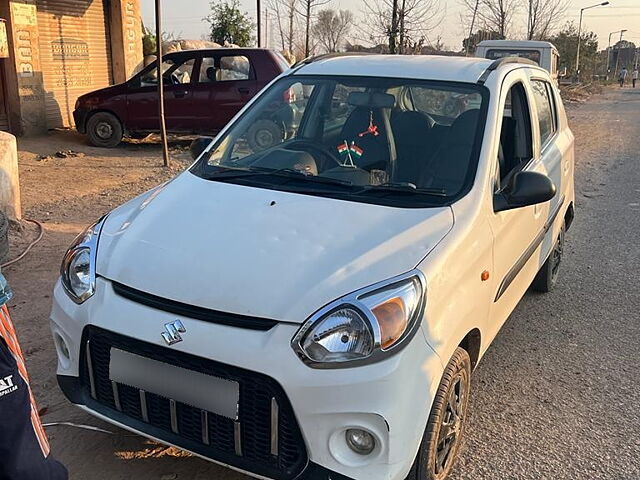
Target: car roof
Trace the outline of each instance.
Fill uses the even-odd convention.
[[[486,47],[509,48],[527,49],[528,48],[548,48],[557,49],[551,42],[541,41],[535,41],[523,40],[519,41],[505,40],[484,40],[479,43],[477,47]]]
[[[168,55],[179,55],[183,54],[204,53],[210,54],[219,53],[235,53],[242,54],[240,53],[261,52],[266,52],[270,50],[263,48],[228,47],[220,47],[218,48],[192,49],[179,50],[165,54]]]
[[[439,56],[433,55],[379,55],[344,55],[321,57],[314,59],[308,63],[303,62],[301,67],[295,69],[294,75],[369,76],[392,78],[426,79],[440,81],[452,81],[470,83],[476,83],[488,67],[492,64],[492,60],[474,57]]]

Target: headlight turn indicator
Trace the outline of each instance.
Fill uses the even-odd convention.
[[[423,275],[417,270],[406,275],[380,283],[346,296],[333,302],[312,316],[297,333],[292,342],[293,348],[305,363],[314,368],[337,368],[375,362],[397,351],[415,332],[419,326],[425,302],[425,283]]]

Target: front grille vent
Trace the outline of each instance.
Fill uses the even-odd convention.
[[[307,455],[299,428],[289,401],[279,384],[267,376],[143,342],[90,326],[86,328],[83,337],[83,363],[82,384],[89,407],[113,419],[152,436],[220,462],[266,477],[287,480],[297,477],[307,465]],[[110,357],[112,347],[182,368],[237,382],[240,386],[239,413],[236,421],[148,392],[111,381],[109,373]]]

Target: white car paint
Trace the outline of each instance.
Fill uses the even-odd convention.
[[[401,209],[208,181],[187,172],[176,179],[141,208],[126,205],[116,210],[108,217],[101,236],[97,273],[106,278],[158,296],[221,311],[301,324],[318,308],[347,293],[411,270],[453,227],[453,216],[449,207],[425,209]],[[205,259],[210,268],[192,269]],[[281,281],[273,282],[273,271],[278,271]],[[165,276],[167,271],[180,282],[175,282]],[[206,202],[193,202],[192,198],[208,198]],[[171,219],[170,223],[157,220],[163,218]]]
[[[96,294],[82,305],[72,301],[58,281],[50,321],[58,352],[58,374],[61,379],[75,379],[81,374],[83,353],[82,333],[85,326],[92,325],[155,345],[268,375],[282,386],[295,412],[311,462],[356,480],[403,480],[412,466],[442,373],[454,350],[470,332],[478,332],[481,340],[476,360],[480,359],[550,253],[552,243],[574,201],[573,170],[573,140],[557,89],[553,91],[559,108],[558,133],[548,145],[534,144],[534,157],[527,168],[552,176],[560,192],[552,202],[495,214],[493,202],[502,107],[508,86],[518,80],[525,82],[534,77],[550,80],[547,72],[535,67],[506,63],[489,76],[486,85],[491,94],[479,165],[471,192],[449,207],[409,209],[393,208],[201,180],[188,172],[115,210],[108,217],[99,240]],[[418,268],[426,279],[426,306],[419,333],[400,352],[377,363],[351,368],[326,370],[309,368],[296,355],[289,344],[303,322],[323,305],[356,290]],[[488,60],[429,57],[370,57],[335,58],[312,63],[287,74],[402,76],[475,83],[490,64]],[[227,312],[280,321],[268,332],[246,330],[180,317],[186,329],[182,342],[167,348],[161,336],[162,328],[178,316],[127,300],[113,292],[113,282],[119,282],[166,299]],[[493,301],[505,275],[554,210],[559,210],[550,230],[500,300]],[[364,428],[373,433],[379,443],[373,455],[357,456],[344,445],[344,430],[349,427]],[[101,418],[146,436],[154,436],[84,406]],[[488,281],[481,280],[481,272],[490,272]],[[534,134],[538,133],[537,121],[532,121]]]

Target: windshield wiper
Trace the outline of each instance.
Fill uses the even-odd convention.
[[[408,182],[390,182],[378,185],[369,185],[364,187],[356,193],[379,192],[405,193],[412,194],[421,194],[433,196],[446,197],[448,193],[443,189],[435,189],[417,188],[415,184]]]
[[[229,180],[261,176],[279,176],[294,179],[298,179],[318,183],[333,185],[352,186],[352,182],[345,180],[313,175],[308,175],[301,171],[290,168],[272,169],[260,167],[252,167],[250,168],[233,168],[225,169],[217,173],[212,173],[205,177],[209,180]]]

